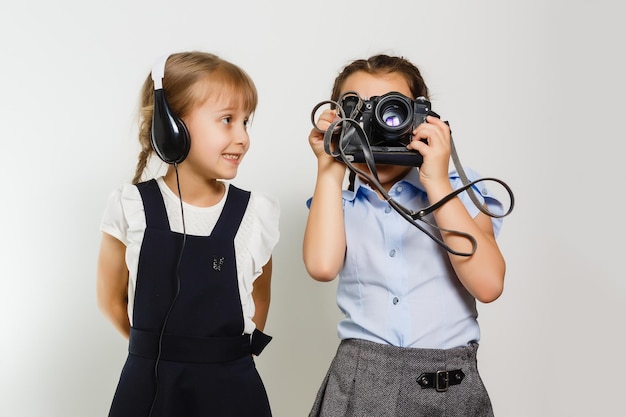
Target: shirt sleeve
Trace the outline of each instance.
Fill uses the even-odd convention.
[[[128,242],[127,236],[128,224],[124,215],[124,211],[122,205],[122,188],[120,187],[109,194],[105,210],[100,223],[100,230],[114,237],[119,240],[127,246]]]
[[[235,239],[239,287],[245,321],[245,333],[252,333],[255,327],[252,317],[254,316],[255,306],[252,298],[253,282],[263,273],[263,268],[268,262],[279,239],[279,207],[277,202],[261,194],[252,192],[248,208]]]
[[[278,202],[263,194],[254,192],[252,196],[253,209],[255,214],[254,231],[251,235],[249,249],[251,255],[253,267],[253,277],[256,278],[262,273],[262,268],[268,262],[279,239],[279,226],[280,208]]]
[[[504,213],[504,209],[503,205],[500,201],[487,187],[488,181],[481,181],[471,186],[475,195],[480,203],[486,205],[488,211],[494,214],[499,215]],[[467,191],[463,191],[459,196],[470,215],[474,218],[481,212],[471,199]],[[464,186],[463,182],[457,172],[454,171],[450,173],[450,180],[454,189],[458,189]],[[494,232],[494,236],[498,236],[502,226],[502,218],[491,217]],[[470,182],[480,179],[481,177],[477,172],[471,169],[464,169]]]
[[[143,210],[143,203],[137,187],[131,184],[125,184],[110,193],[100,226],[100,230],[114,237],[119,240],[127,246],[131,243],[132,238],[131,234],[138,232],[142,232],[145,227],[145,216]]]

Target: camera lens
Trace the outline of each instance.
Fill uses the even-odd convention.
[[[377,104],[375,112],[376,126],[378,130],[390,139],[396,139],[410,131],[412,123],[413,109],[410,100],[402,95],[393,93],[388,95],[382,96]]]
[[[391,105],[384,109],[381,116],[381,119],[385,125],[392,127],[396,127],[402,124],[402,122],[406,119],[407,115],[402,111],[403,109],[394,105]]]

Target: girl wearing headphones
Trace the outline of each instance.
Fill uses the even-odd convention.
[[[133,416],[197,416],[270,417],[271,413],[266,392],[253,360],[272,338],[263,333],[270,303],[271,255],[279,237],[278,225],[279,209],[277,202],[263,194],[241,190],[227,181],[233,179],[249,148],[248,124],[257,104],[257,90],[251,78],[237,66],[210,53],[190,52],[173,54],[158,63],[144,83],[141,96],[139,140],[141,148],[134,180],[111,193],[101,224],[102,238],[98,262],[97,293],[99,306],[105,315],[129,342],[129,351],[109,413],[110,417]],[[146,165],[154,153],[170,165],[164,175],[149,180]]]

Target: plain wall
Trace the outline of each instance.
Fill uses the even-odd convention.
[[[335,283],[322,284],[308,278],[301,259],[301,244],[307,213],[305,201],[313,192],[316,164],[307,142],[312,107],[329,96],[334,76],[349,61],[381,52],[406,56],[420,67],[432,92],[433,109],[451,123],[462,164],[507,182],[516,194],[516,209],[505,221],[499,241],[508,263],[505,292],[495,303],[479,306],[482,337],[478,363],[498,417],[615,415],[622,407],[624,362],[622,358],[626,285],[623,267],[625,224],[623,213],[624,96],[624,6],[618,0],[573,0],[327,1],[111,1],[101,2],[35,0],[0,4],[0,153],[2,160],[0,283],[0,410],[1,416],[105,416],[126,354],[126,342],[97,310],[95,294],[96,260],[100,238],[99,223],[109,192],[132,178],[137,157],[136,112],[140,87],[157,57],[173,52],[198,49],[213,52],[243,67],[255,80],[261,97],[250,132],[252,145],[235,184],[272,195],[281,202],[281,239],[274,253],[273,300],[266,329],[275,339],[257,360],[276,417],[306,416],[338,343],[335,330],[339,315],[335,302]]]

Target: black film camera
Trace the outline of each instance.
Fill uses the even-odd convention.
[[[412,139],[412,132],[420,124],[425,122],[428,115],[439,117],[436,113],[431,111],[431,103],[423,97],[412,99],[396,92],[392,92],[379,96],[375,96],[368,100],[363,100],[355,93],[345,93],[337,103],[343,111],[343,117],[354,120],[360,125],[371,150],[371,154],[376,164],[387,164],[420,167],[423,160],[421,155],[417,152],[406,148]],[[357,131],[358,127],[350,124],[345,124],[342,134],[334,134],[334,147],[340,146],[345,156],[352,162],[361,163],[366,162],[363,148],[364,144],[360,139]],[[341,156],[333,155],[336,159],[341,160]],[[341,118],[341,112],[338,108],[338,113]]]

